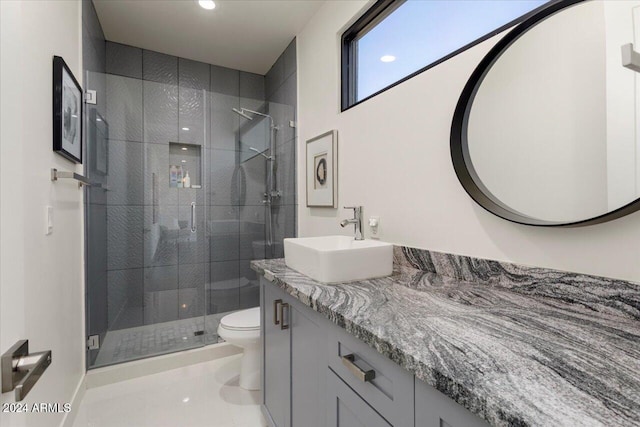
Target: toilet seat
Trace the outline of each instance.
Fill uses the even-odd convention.
[[[238,311],[225,316],[220,320],[220,324],[219,326],[227,330],[234,331],[255,331],[260,329],[260,307],[256,307],[254,308]]]

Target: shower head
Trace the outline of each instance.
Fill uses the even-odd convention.
[[[233,111],[243,117],[249,120],[253,120],[253,117],[247,115],[247,113],[264,117],[270,119],[270,126],[272,130],[278,131],[280,129],[275,125],[273,117],[267,114],[241,107],[240,109],[232,108]]]
[[[246,110],[243,108],[242,107],[239,111],[237,108],[232,108],[233,111],[239,115],[249,120],[253,120],[253,117],[248,116],[244,111]]]

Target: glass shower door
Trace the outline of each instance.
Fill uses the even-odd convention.
[[[155,341],[160,344],[160,352],[174,351],[204,345],[204,288],[208,273],[206,261],[208,244],[204,218],[206,210],[204,187],[200,182],[200,173],[204,165],[200,154],[201,148],[194,144],[170,143],[166,144],[147,144],[145,156],[145,191],[151,198],[145,206],[144,248],[145,252],[144,296],[143,308],[145,325],[155,325]],[[184,187],[187,170],[193,187]]]
[[[205,227],[207,210],[205,143],[208,130],[205,111],[207,97],[205,92],[169,84],[109,74],[89,73],[87,89],[102,84],[97,106],[87,105],[87,128],[87,170],[90,180],[102,184],[89,188],[87,199],[87,331],[98,338],[99,348],[89,350],[88,367],[93,368],[201,346],[205,344],[205,284],[208,279],[208,234]]]

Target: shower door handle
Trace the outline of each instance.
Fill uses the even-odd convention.
[[[197,203],[193,202],[191,204],[191,232],[194,233],[196,232],[196,204]]]

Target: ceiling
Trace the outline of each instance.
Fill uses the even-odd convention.
[[[93,0],[96,10],[107,40],[217,65],[260,74],[265,74],[294,37],[304,26],[324,1],[302,0],[273,1],[269,0],[216,0],[216,7],[213,11],[201,8],[196,0]]]

